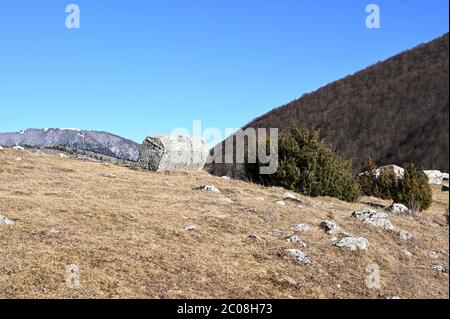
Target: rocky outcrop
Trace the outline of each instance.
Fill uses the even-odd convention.
[[[360,220],[365,224],[373,225],[374,226],[379,227],[386,230],[391,230],[394,228],[390,221],[388,216],[386,213],[382,213],[372,210],[368,209],[370,210],[358,211],[353,212],[352,217],[354,217]]]
[[[427,177],[430,184],[437,185],[441,185],[444,180],[447,180],[448,182],[449,177],[448,173],[442,173],[441,171],[437,170],[424,170],[424,172]]]
[[[369,243],[368,240],[362,237],[345,237],[332,244],[335,246],[344,249],[348,249],[353,251],[358,250],[365,250],[369,247]]]
[[[403,230],[400,230],[399,235],[401,239],[407,241],[411,241],[413,239],[413,235],[407,231]]]
[[[14,221],[7,217],[3,215],[0,215],[0,224],[5,225],[13,225],[14,223]]]
[[[325,230],[327,234],[331,235],[335,233],[339,228],[336,223],[329,221],[322,221],[319,226]]]
[[[289,249],[285,251],[298,263],[304,264],[306,265],[310,264],[310,260],[305,253],[297,249]]]
[[[208,153],[208,148],[204,140],[199,137],[177,136],[155,136],[146,138],[143,143],[140,150],[138,164],[143,168],[152,171],[198,171],[203,169]]]
[[[412,213],[410,209],[404,205],[402,204],[393,203],[393,204],[389,206],[386,210],[387,211],[396,214],[404,214],[408,215]]]
[[[400,167],[396,165],[385,165],[387,166],[382,166],[378,168],[375,172],[376,179],[377,178],[383,173],[393,174],[396,178],[401,179],[404,177],[404,172],[405,172],[404,168]]]

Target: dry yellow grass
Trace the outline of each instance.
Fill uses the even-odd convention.
[[[391,296],[406,298],[448,298],[449,281],[448,274],[431,269],[432,265],[440,263],[448,269],[448,193],[442,193],[438,187],[434,188],[434,202],[430,210],[415,216],[390,216],[396,230],[387,231],[365,225],[350,216],[354,210],[369,207],[367,203],[390,204],[386,201],[364,197],[359,203],[351,204],[330,198],[310,198],[299,195],[303,208],[289,202],[284,206],[275,205],[285,191],[280,188],[267,188],[238,181],[230,181],[203,173],[153,173],[122,167],[35,154],[13,150],[0,150],[0,213],[16,221],[14,225],[0,225],[0,298],[383,298]],[[333,220],[349,233],[365,237],[370,241],[369,250],[362,252],[344,251],[332,246],[330,237],[318,225],[325,219]],[[285,249],[296,247],[285,240],[294,233],[289,229],[297,223],[310,223],[310,230],[299,235],[307,244],[308,248],[299,248],[311,258],[310,266],[299,265],[283,254]],[[370,289],[365,286],[366,268],[370,263],[378,263],[381,274],[381,289]],[[81,272],[79,289],[70,289],[65,285],[66,267],[69,263],[78,265]],[[193,189],[203,184],[213,184],[221,190],[221,195]],[[412,242],[402,241],[397,233],[403,228],[416,236]],[[263,244],[247,237],[255,233],[267,240]],[[271,231],[276,228],[283,231],[283,237],[274,237]],[[438,260],[428,257],[429,250],[439,252]],[[403,249],[409,250],[414,256],[408,259],[401,254]],[[190,224],[198,226],[194,232],[188,232],[183,229]],[[53,228],[59,231],[59,235],[51,234]]]

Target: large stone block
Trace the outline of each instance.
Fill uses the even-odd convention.
[[[147,137],[142,144],[139,157],[139,164],[142,168],[153,171],[198,171],[203,169],[209,152],[208,148],[204,140],[200,137],[178,136],[155,136],[151,137]]]

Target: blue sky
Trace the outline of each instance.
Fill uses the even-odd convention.
[[[213,127],[223,130],[240,127],[263,113],[360,69],[448,32],[448,0],[442,0],[205,0],[1,0],[0,6],[0,131],[17,131],[25,128],[70,127],[108,131],[141,142],[146,135],[167,134],[177,127],[192,129],[192,120],[202,120],[202,128]],[[65,8],[70,2],[79,5],[81,12],[81,29],[67,30]],[[381,29],[367,29],[365,8],[372,2],[381,7]]]

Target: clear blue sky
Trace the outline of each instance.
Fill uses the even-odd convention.
[[[448,32],[448,0],[153,0],[0,0],[0,131],[16,131],[26,128],[71,127],[109,131],[140,142],[147,134],[166,133],[177,127],[192,128],[192,120],[201,119],[203,127],[238,128],[267,111],[351,73]],[[372,2],[381,7],[381,30],[368,30],[365,25],[365,6]],[[81,30],[70,30],[65,27],[65,6],[70,3],[78,4],[81,10]]]

